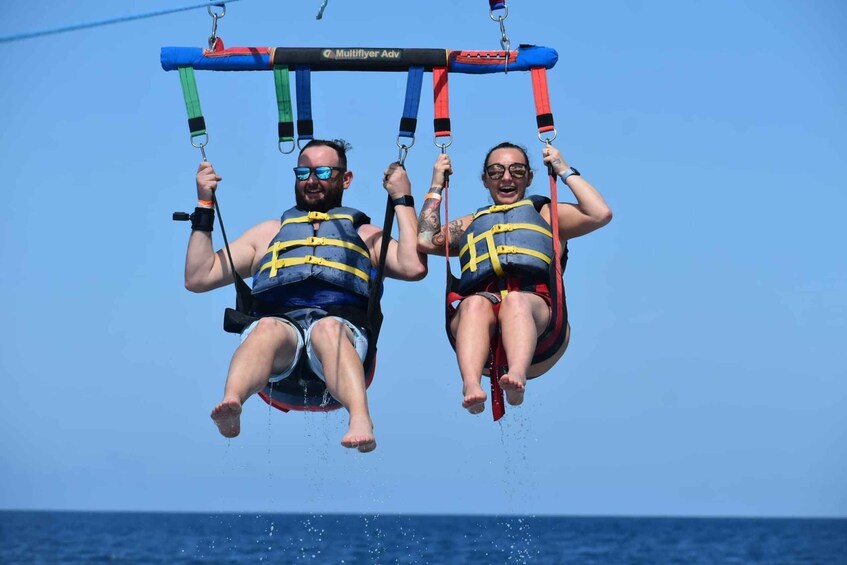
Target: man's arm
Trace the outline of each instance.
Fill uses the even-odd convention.
[[[228,260],[223,250],[214,251],[211,231],[192,230],[187,248],[184,275],[186,289],[193,292],[204,292],[227,285],[232,282],[232,274]],[[274,222],[266,222],[250,229],[229,245],[236,271],[244,278],[252,274],[251,270],[257,253],[257,243],[265,237],[270,229],[273,234]],[[197,194],[200,207],[209,207],[220,178],[210,163],[204,162],[198,167],[197,178]],[[258,244],[260,246],[271,240],[269,238]]]
[[[417,219],[414,206],[396,205],[394,209],[399,232],[398,241],[392,239],[389,243],[385,260],[385,276],[402,280],[421,280],[427,273],[427,257],[417,250]],[[405,169],[393,162],[385,172],[384,186],[392,201],[411,194],[411,185]],[[382,232],[378,227],[370,225],[360,227],[360,234],[368,245],[374,263],[378,264],[383,238],[392,236]]]

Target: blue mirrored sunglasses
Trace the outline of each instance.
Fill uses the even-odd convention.
[[[297,179],[298,180],[303,181],[308,180],[313,171],[317,179],[322,180],[326,180],[330,179],[333,171],[338,171],[345,172],[346,168],[325,166],[311,167],[300,166],[292,168]]]

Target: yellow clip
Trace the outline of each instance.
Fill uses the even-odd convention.
[[[309,220],[316,221],[326,221],[330,219],[329,214],[323,212],[311,211],[308,215]]]
[[[513,254],[518,252],[518,248],[515,246],[500,245],[496,247],[496,254]]]
[[[517,228],[512,224],[496,224],[490,229],[494,233],[498,233],[511,232]]]
[[[304,262],[308,264],[318,265],[322,266],[325,264],[325,260],[322,258],[310,255],[308,255],[304,257]]]
[[[325,245],[326,240],[322,237],[313,237],[315,236],[307,238],[306,245],[311,246],[316,246]]]

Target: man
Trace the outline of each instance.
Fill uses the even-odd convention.
[[[240,418],[243,402],[271,382],[285,378],[295,371],[307,371],[324,381],[331,395],[349,411],[349,426],[341,445],[367,453],[377,448],[367,402],[364,361],[369,337],[361,321],[333,315],[333,311],[363,313],[367,308],[367,297],[372,268],[379,263],[382,238],[391,236],[369,222],[369,218],[357,210],[342,207],[342,196],[353,180],[353,173],[347,169],[347,143],[342,140],[312,140],[301,150],[295,170],[295,205],[278,220],[269,220],[252,227],[229,245],[236,272],[243,277],[253,276],[253,294],[263,306],[258,319],[242,332],[242,342],[233,356],[227,378],[223,399],[210,413],[222,436],[235,438],[240,432]],[[212,197],[221,179],[209,162],[200,164],[196,177],[199,208],[195,212],[186,258],[185,287],[192,292],[204,292],[227,285],[233,277],[223,251],[214,252],[211,239]],[[383,184],[395,207],[400,240],[390,240],[385,259],[385,276],[410,281],[422,279],[427,273],[426,256],[416,251],[417,221],[407,172],[395,163],[386,168]],[[303,235],[315,237],[304,244]]]

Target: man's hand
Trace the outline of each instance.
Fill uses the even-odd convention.
[[[405,169],[399,162],[392,162],[384,172],[383,185],[392,200],[411,194],[411,184]]]
[[[213,199],[213,194],[222,178],[215,171],[211,163],[204,161],[199,165],[196,177],[197,194],[198,200],[202,200],[209,201]]]

